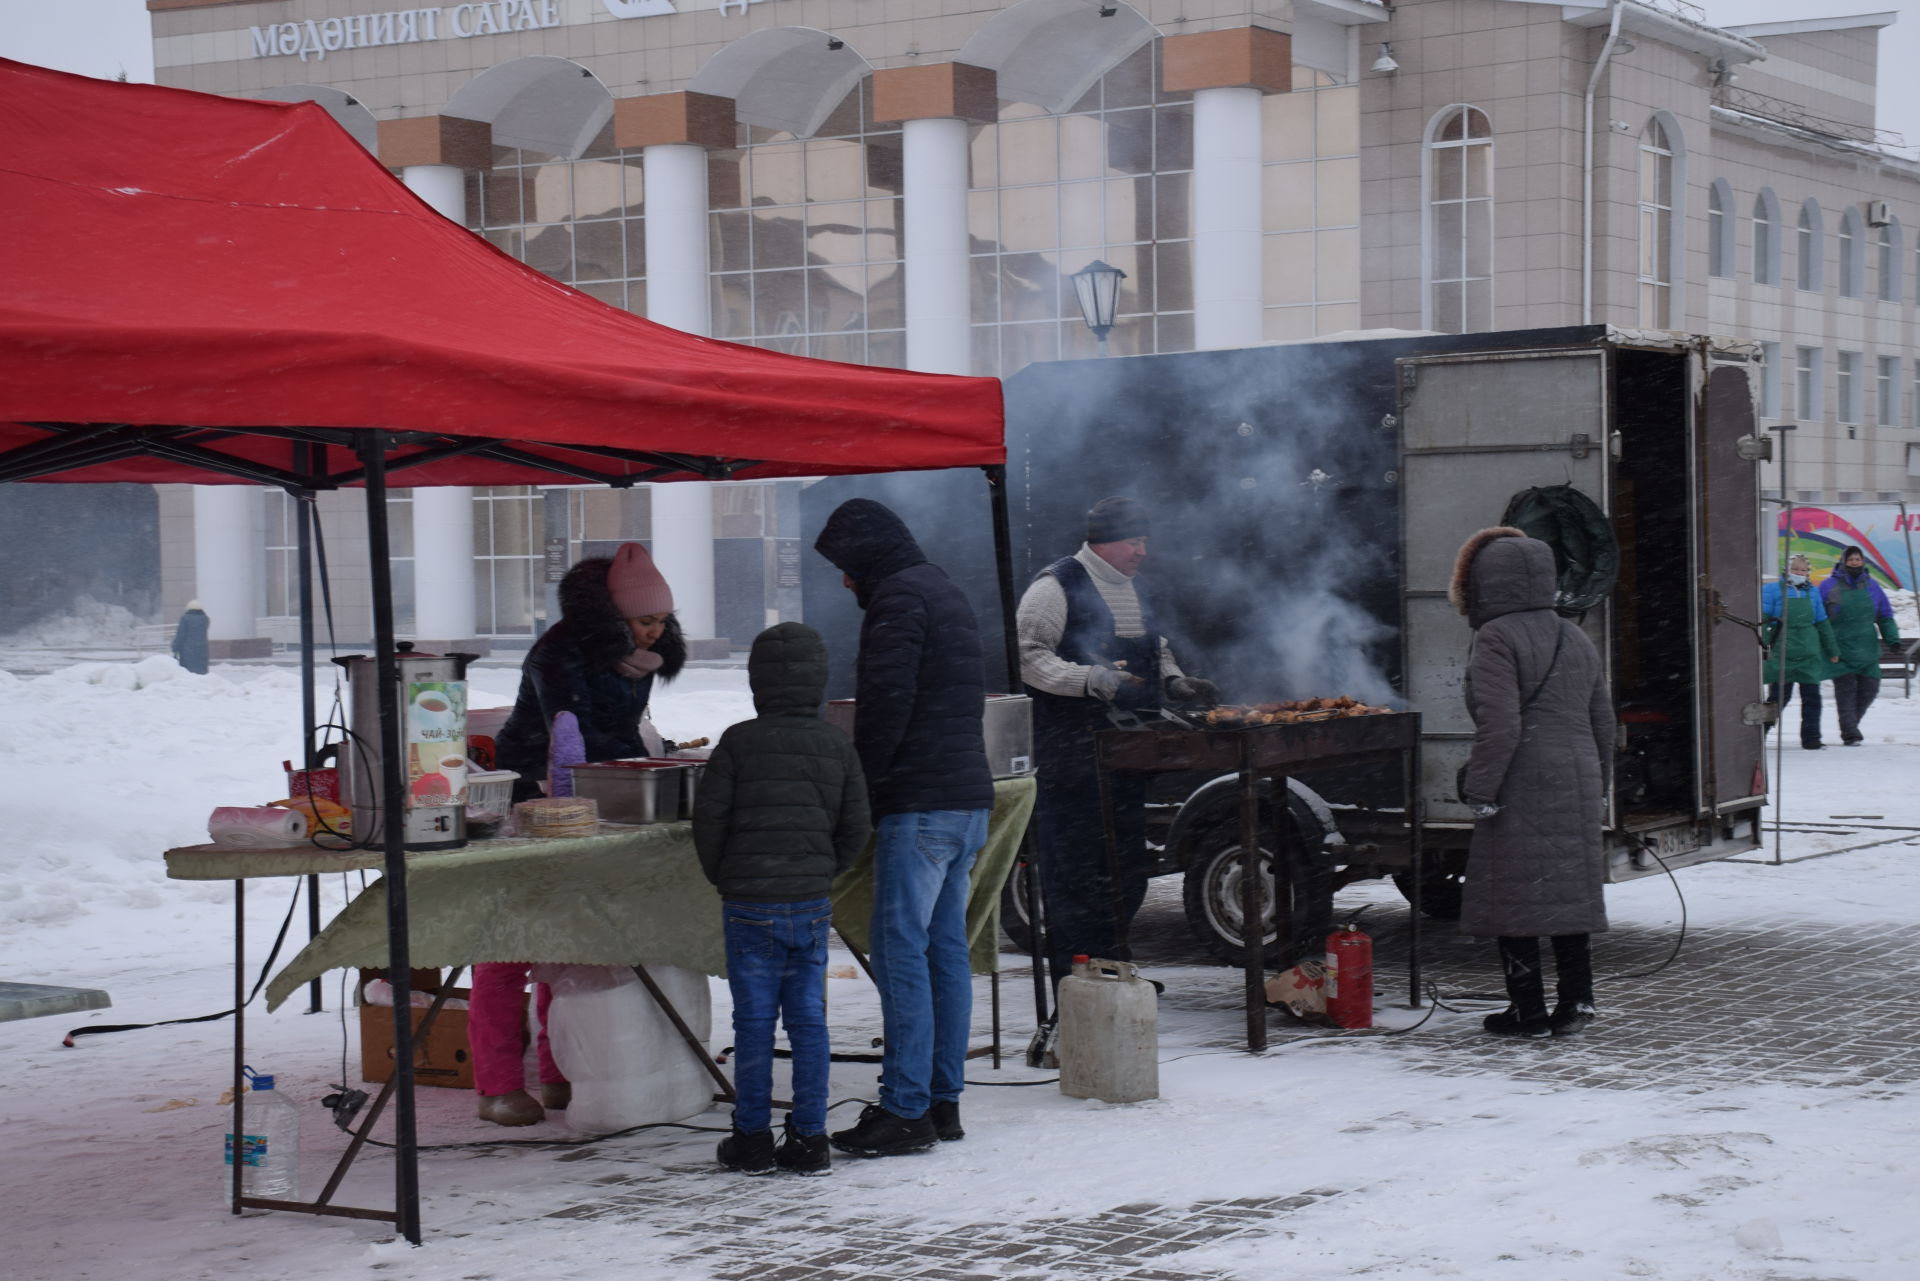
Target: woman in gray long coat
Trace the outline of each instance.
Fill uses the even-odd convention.
[[[1599,656],[1584,632],[1553,611],[1556,577],[1551,548],[1516,529],[1498,526],[1470,537],[1457,558],[1450,597],[1475,630],[1465,692],[1476,731],[1471,755],[1459,778],[1459,797],[1475,814],[1460,928],[1471,935],[1497,938],[1511,1007],[1485,1020],[1489,1033],[1533,1038],[1578,1033],[1594,1015],[1589,934],[1607,929],[1603,892],[1605,784],[1612,752],[1612,711]],[[1556,961],[1558,1004],[1550,1015],[1545,1005],[1539,936],[1551,937]]]

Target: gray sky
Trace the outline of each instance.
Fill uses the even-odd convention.
[[[100,77],[113,77],[124,69],[132,80],[152,80],[149,16],[143,0],[0,0],[0,56]],[[1883,11],[1897,12],[1901,20],[1881,33],[1880,126],[1904,134],[1909,143],[1920,147],[1920,78],[1911,70],[1920,66],[1920,0],[1875,4],[1867,0],[1697,0],[1711,22],[1730,24],[1758,23]],[[368,0],[368,12],[401,6]]]

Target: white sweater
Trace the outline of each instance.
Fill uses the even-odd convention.
[[[1022,679],[1034,688],[1062,696],[1085,697],[1088,666],[1067,661],[1056,652],[1065,632],[1069,605],[1063,588],[1056,578],[1048,574],[1036,580],[1021,598],[1016,615]],[[1118,571],[1083,544],[1074,557],[1085,569],[1114,618],[1116,635],[1122,638],[1140,637],[1146,630],[1133,580]],[[1183,675],[1163,638],[1160,647],[1161,674],[1164,681]]]

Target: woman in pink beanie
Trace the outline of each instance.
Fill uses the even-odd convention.
[[[673,680],[686,661],[685,641],[673,611],[672,592],[643,545],[627,542],[613,556],[584,559],[570,569],[558,588],[561,618],[528,652],[514,709],[496,739],[497,767],[518,772],[514,800],[536,797],[547,774],[554,718],[564,712],[574,715],[584,744],[584,762],[647,755],[640,728],[656,678]],[[504,1125],[529,1125],[544,1119],[545,1109],[563,1110],[572,1090],[552,1059],[544,1029],[538,1040],[541,1099],[536,1101],[524,1088],[526,964],[476,964],[470,1001],[469,1030],[480,1118]],[[537,985],[536,1010],[543,1030],[550,996],[545,985]]]

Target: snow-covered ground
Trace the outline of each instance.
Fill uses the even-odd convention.
[[[1046,1216],[1092,1214],[1122,1205],[1344,1190],[1289,1216],[1285,1234],[1234,1238],[1178,1255],[1178,1267],[1246,1278],[1467,1278],[1906,1281],[1920,1274],[1912,1220],[1920,1161],[1920,1110],[1906,1091],[1745,1085],[1698,1093],[1555,1087],[1503,1075],[1435,1072],[1375,1041],[1297,1044],[1257,1059],[1219,1047],[1237,1016],[1219,1010],[1164,1020],[1161,1100],[1122,1109],[1067,1099],[1050,1087],[969,1091],[967,1141],[910,1161],[842,1162],[825,1186],[845,1213],[1000,1230]],[[231,885],[166,881],[159,851],[202,839],[209,808],[281,796],[281,761],[297,750],[298,682],[286,669],[231,667],[195,678],[163,658],[78,665],[24,681],[0,671],[0,770],[10,828],[0,868],[0,977],[109,989],[112,1011],[2,1025],[0,1208],[8,1224],[0,1274],[6,1281],[228,1277],[593,1278],[693,1281],[711,1270],[666,1259],[688,1247],[640,1219],[588,1221],[540,1217],[591,1196],[597,1174],[700,1162],[713,1138],[661,1130],[616,1141],[621,1165],[558,1162],[530,1148],[426,1153],[422,1160],[428,1245],[412,1252],[379,1224],[278,1215],[228,1216],[217,1200],[229,1024],[193,1024],[59,1044],[67,1026],[180,1017],[224,1009],[231,996]],[[1727,863],[1682,871],[1695,926],[1782,916],[1905,936],[1920,908],[1920,843],[1901,843],[1777,867]],[[1861,749],[1785,753],[1784,802],[1790,819],[1877,815],[1882,823],[1920,825],[1920,703],[1886,684]],[[317,1181],[343,1143],[312,1103],[340,1078],[345,1040],[332,981],[325,1015],[249,1012],[249,1057],[304,1106],[305,1177]],[[739,671],[692,671],[655,701],[658,724],[671,738],[713,734],[751,710]],[[472,1119],[470,1095],[422,1090],[423,1143],[498,1137]],[[1667,928],[1675,916],[1671,886],[1654,877],[1610,890],[1615,925]],[[247,897],[256,946],[278,927],[291,887],[255,881]],[[835,1023],[875,1021],[872,988],[850,977],[832,982]],[[377,1206],[389,1196],[387,1165],[367,1156],[339,1200]],[[872,1068],[836,1065],[835,1097],[871,1096]],[[475,706],[510,700],[513,674],[480,672]],[[1833,847],[1834,839],[1788,833],[1787,858]],[[1395,1047],[1473,1017],[1444,1013]],[[1015,986],[1008,1021],[1015,1045],[1025,1037]],[[1895,999],[1892,991],[1835,994],[1845,1000]],[[343,899],[338,876],[326,888],[328,913]],[[725,988],[716,986],[716,1028],[725,1026]]]

